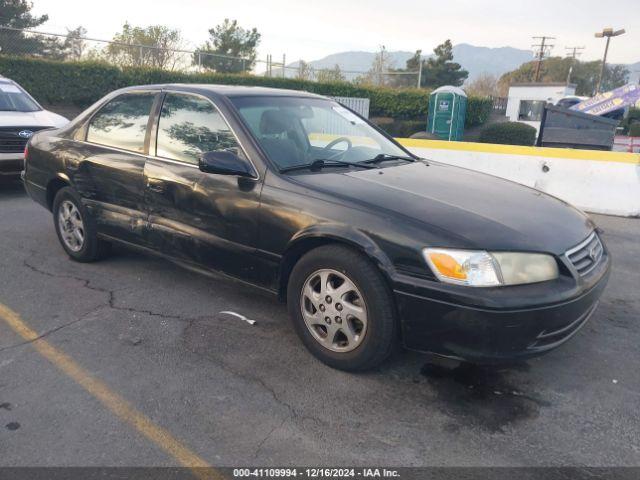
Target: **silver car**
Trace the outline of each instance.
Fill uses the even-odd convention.
[[[19,85],[8,78],[0,77],[0,176],[19,176],[24,164],[24,150],[29,139],[36,131],[48,128],[58,128],[67,124],[69,120],[59,115],[43,109],[34,98],[30,95]]]

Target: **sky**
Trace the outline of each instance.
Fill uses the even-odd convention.
[[[235,19],[245,28],[256,27],[263,37],[257,53],[262,60],[269,53],[280,62],[284,53],[288,63],[301,59],[308,61],[319,59],[329,54],[350,50],[377,51],[382,44],[390,51],[398,50],[431,52],[434,47],[449,37],[454,44],[463,43],[491,47],[510,46],[529,50],[533,42],[531,36],[544,35],[556,37],[552,54],[565,56],[565,47],[584,46],[583,60],[602,59],[605,41],[594,37],[594,33],[605,27],[626,28],[628,34],[612,39],[609,60],[614,63],[634,63],[640,61],[640,0],[617,0],[606,3],[601,0],[539,0],[531,1],[509,0],[329,0],[251,0],[110,0],[106,2],[89,2],[85,0],[33,0],[35,14],[49,14],[50,20],[38,30],[56,33],[66,33],[65,27],[85,26],[90,37],[110,39],[126,21],[133,25],[143,26],[160,24],[181,30],[186,48],[191,50],[208,38],[208,29],[220,23],[226,18]]]

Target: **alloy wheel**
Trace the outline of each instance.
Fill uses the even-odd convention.
[[[300,305],[305,324],[316,341],[329,350],[336,352],[348,352],[353,350],[361,344],[366,334],[368,322],[367,308],[362,294],[354,282],[344,274],[332,269],[323,269],[314,272],[308,277],[303,286]]]
[[[82,217],[78,209],[75,204],[68,200],[64,200],[60,205],[58,212],[58,223],[62,239],[67,248],[74,252],[78,252],[83,248],[85,240],[85,229]]]

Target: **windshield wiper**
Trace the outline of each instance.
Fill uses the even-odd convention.
[[[418,160],[412,157],[396,155],[380,153],[371,159],[365,160],[357,163],[364,164],[369,164],[380,163],[384,161],[399,160],[403,160],[411,162],[417,161]]]
[[[368,169],[377,168],[373,166],[365,164],[361,162],[350,162],[338,160],[332,160],[328,161],[321,159],[317,159],[312,162],[307,164],[301,164],[285,167],[278,170],[282,173],[298,170],[306,169],[310,169],[312,171],[316,171],[321,169],[324,167],[351,166]]]

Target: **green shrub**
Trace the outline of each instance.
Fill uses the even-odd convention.
[[[419,131],[426,131],[426,121],[418,120],[395,120],[391,122],[376,122],[374,118],[374,122],[383,130],[390,135],[397,138],[407,138]]]
[[[621,125],[623,129],[623,133],[630,135],[630,129],[634,123],[640,123],[640,108],[630,108],[628,113],[626,117],[623,121]]]
[[[628,135],[634,137],[640,137],[640,122],[635,122],[637,123],[632,123],[629,128]]]
[[[517,122],[504,122],[492,124],[484,128],[480,134],[479,142],[484,143],[531,146],[535,143],[536,137],[536,129],[529,125]]]
[[[465,123],[465,127],[471,127],[485,124],[493,110],[493,102],[491,98],[487,97],[475,97],[468,97]]]
[[[430,91],[422,89],[396,89],[360,86],[344,82],[323,83],[287,78],[274,78],[246,74],[202,73],[191,73],[132,67],[121,68],[101,62],[64,62],[22,57],[12,57],[0,55],[0,73],[18,82],[40,101],[51,104],[69,104],[85,107],[96,101],[111,91],[125,86],[158,83],[200,83],[260,86],[303,90],[323,95],[334,96],[366,97],[370,99],[370,116],[388,116],[397,119],[426,121]],[[486,98],[469,97],[466,126],[470,127],[484,124],[491,111],[491,100]]]

